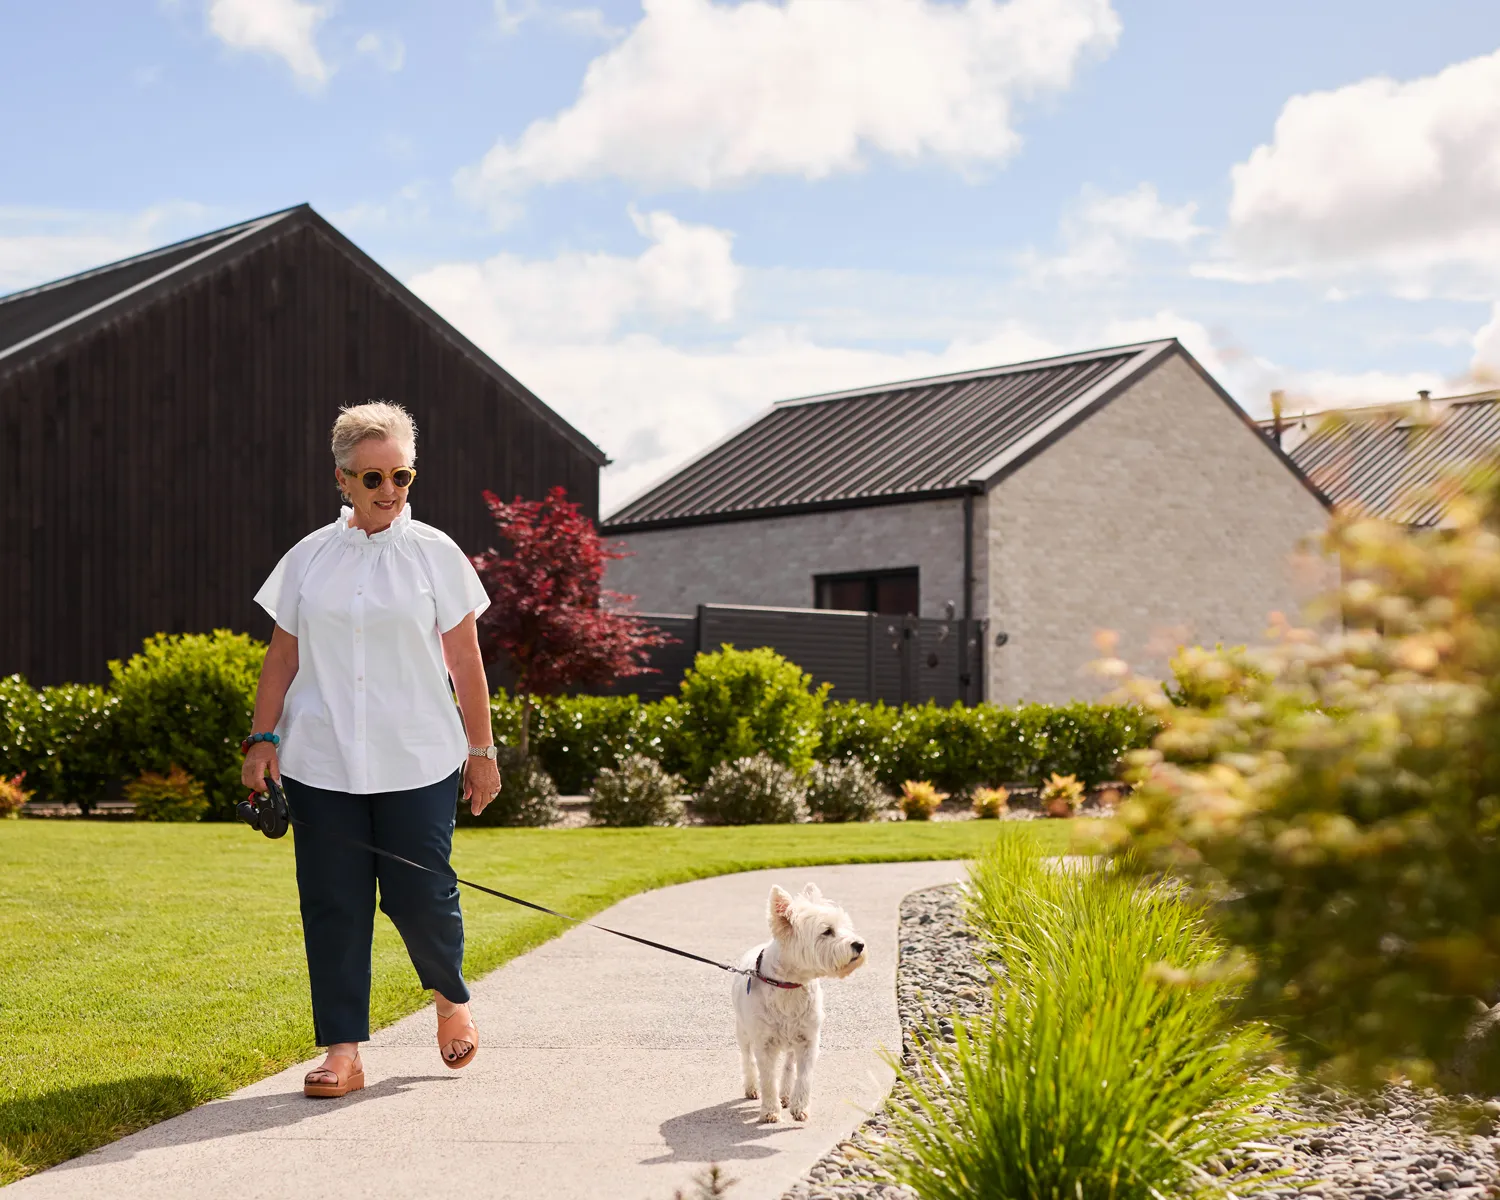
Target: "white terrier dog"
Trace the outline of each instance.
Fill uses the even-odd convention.
[[[796,898],[778,886],[771,887],[768,914],[772,940],[745,953],[738,965],[750,975],[736,978],[732,993],[746,1098],[760,1098],[760,1121],[779,1122],[781,1106],[786,1106],[796,1121],[808,1118],[813,1069],[818,1055],[823,1009],[820,978],[845,978],[865,962],[865,946],[844,909],[824,900],[817,886],[809,883]]]

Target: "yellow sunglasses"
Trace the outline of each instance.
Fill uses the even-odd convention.
[[[359,473],[341,467],[342,473],[351,478],[358,478],[366,490],[374,491],[380,488],[388,476],[396,487],[402,489],[408,488],[416,476],[415,468],[402,466],[387,472],[372,468]]]

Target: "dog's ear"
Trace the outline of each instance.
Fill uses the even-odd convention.
[[[816,884],[811,882],[806,884],[801,894],[809,900],[816,903],[820,903],[823,899],[821,891]]]
[[[778,885],[772,885],[768,906],[768,916],[770,928],[773,936],[785,936],[791,933],[790,909],[792,904],[792,896]]]

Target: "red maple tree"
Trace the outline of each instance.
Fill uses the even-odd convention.
[[[529,723],[534,696],[557,693],[571,687],[607,685],[617,679],[654,671],[648,664],[649,650],[675,640],[633,614],[617,610],[635,598],[601,587],[607,563],[628,554],[604,540],[562,487],[554,487],[543,501],[503,501],[487,490],[483,496],[502,538],[511,545],[509,556],[490,548],[472,559],[492,603],[477,621],[481,650],[486,663],[508,659],[523,706],[519,753],[528,754]]]

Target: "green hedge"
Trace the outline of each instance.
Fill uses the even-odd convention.
[[[542,699],[533,711],[531,739],[535,754],[564,794],[585,794],[600,771],[641,753],[677,775],[691,776],[720,761],[762,753],[803,773],[811,762],[857,757],[890,789],[909,779],[927,779],[946,792],[961,793],[986,784],[1038,784],[1055,770],[1093,784],[1116,778],[1120,755],[1150,742],[1142,714],[1136,709],[1086,704],[902,708],[855,702],[827,703],[796,668],[786,671],[770,652],[726,650],[699,658],[697,683],[676,696],[645,705],[635,696],[576,696]],[[112,687],[72,684],[33,690],[20,676],[0,677],[0,776],[27,772],[26,786],[40,797],[90,806],[114,780],[181,766],[203,784],[211,805],[206,819],[233,819],[233,805],[241,797],[239,740],[248,729],[264,645],[247,636],[220,630],[208,635],[157,635],[128,661],[111,663]],[[496,741],[513,746],[519,738],[520,701],[502,692],[491,700]],[[692,711],[701,696],[706,712]],[[791,682],[800,696],[787,700]]]
[[[1009,709],[991,705],[939,707],[933,704],[903,708],[841,701],[824,707],[815,758],[824,762],[852,756],[863,761],[886,787],[895,788],[908,779],[928,779],[943,790],[960,794],[978,786],[1005,784],[1038,785],[1054,772],[1074,775],[1090,786],[1118,778],[1118,761],[1126,751],[1148,745],[1150,736],[1143,714],[1134,708],[1078,703],[1062,706],[1031,704]],[[532,746],[564,795],[585,793],[600,769],[614,767],[631,754],[646,754],[674,773],[684,773],[692,734],[683,721],[684,705],[674,697],[650,705],[625,697],[563,697],[542,700],[533,713]],[[514,746],[519,732],[520,701],[501,692],[492,703],[496,740]]]

